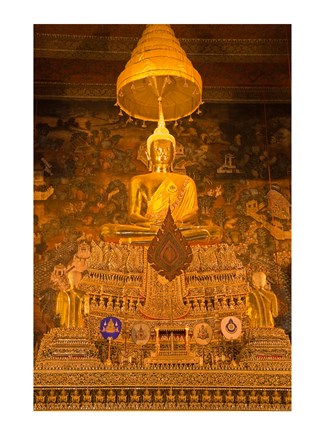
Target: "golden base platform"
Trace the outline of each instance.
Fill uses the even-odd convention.
[[[193,259],[186,271],[169,282],[147,263],[147,248],[141,246],[92,243],[86,263],[87,271],[78,286],[78,298],[70,294],[69,303],[60,303],[62,310],[73,303],[73,319],[79,326],[53,328],[43,336],[35,361],[34,380],[34,410],[248,410],[286,411],[291,409],[291,345],[288,337],[281,328],[250,328],[246,299],[251,290],[244,268],[230,247],[215,244],[205,248],[198,246],[192,246]],[[118,337],[105,340],[100,327],[103,321],[115,331],[111,316],[123,324]],[[235,339],[225,338],[222,327],[225,319],[229,333],[241,326],[240,336]],[[61,266],[54,274],[63,286]]]

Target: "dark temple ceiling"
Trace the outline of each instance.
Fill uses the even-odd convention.
[[[171,25],[182,47],[202,77],[203,85],[203,101],[216,103],[227,102],[268,102],[289,103],[291,95],[291,25],[203,25],[199,24],[189,25]],[[115,100],[115,87],[118,75],[123,70],[146,25],[124,25],[120,24],[106,25],[39,25],[34,25],[34,67],[35,99],[92,99]]]

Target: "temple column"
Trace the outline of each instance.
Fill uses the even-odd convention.
[[[189,351],[189,347],[190,349],[189,342],[189,327],[186,326],[185,329],[185,349],[188,354]]]
[[[70,304],[69,323],[69,328],[75,328],[76,326],[76,294],[74,290],[72,288],[69,293],[70,300]]]
[[[174,335],[172,330],[171,332],[170,338],[171,348],[171,353],[175,352],[174,351]]]
[[[159,328],[157,328],[159,327],[155,328],[156,336],[156,352],[158,356],[160,352],[160,343],[159,332]]]

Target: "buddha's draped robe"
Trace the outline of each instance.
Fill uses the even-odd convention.
[[[251,321],[251,328],[268,327],[274,327],[274,320],[273,318],[278,316],[278,305],[277,298],[274,292],[268,289],[260,288],[261,289],[256,289],[249,293],[247,300],[248,311],[248,315]]]
[[[181,175],[176,175],[167,175],[148,202],[146,216],[149,220],[154,219],[164,220],[169,206],[171,210],[172,216],[175,222],[182,221],[188,214],[198,210],[196,190],[195,184],[189,177]]]

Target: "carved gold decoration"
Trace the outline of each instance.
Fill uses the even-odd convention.
[[[64,366],[72,365],[72,367],[78,364],[80,365],[76,367],[85,366],[93,367],[101,365],[98,356],[98,351],[93,342],[89,338],[89,333],[87,329],[79,328],[53,328],[49,333],[45,334],[41,342],[36,361],[37,367],[41,368],[54,367],[63,362]]]
[[[147,343],[150,337],[150,330],[149,326],[146,323],[142,322],[134,325],[131,332],[133,341],[137,344],[139,345],[143,345]]]
[[[165,278],[159,274],[147,264],[146,287],[145,300],[144,305],[139,305],[139,310],[141,314],[147,318],[156,319],[164,319],[171,320],[180,318],[186,316],[189,311],[189,307],[184,304],[182,296],[183,277],[179,276],[170,282]]]
[[[92,60],[106,60],[128,61],[132,51],[138,42],[138,38],[130,37],[117,37],[93,35],[68,35],[58,34],[36,33],[34,50],[36,58],[74,58]],[[278,60],[286,59],[287,55],[287,39],[200,39],[178,38],[182,47],[191,61],[210,62],[208,63],[221,62],[236,62],[274,62],[277,57]]]
[[[276,367],[277,362],[281,367],[290,368],[291,360],[291,348],[290,341],[283,329],[277,328],[252,328],[246,330],[244,340],[245,342],[240,354],[240,361],[249,364],[251,368],[257,367],[258,362],[263,362],[268,365],[272,363],[272,367]]]
[[[190,247],[185,239],[175,224],[171,212],[170,207],[164,221],[156,236],[152,241],[148,249],[148,261],[158,273],[170,281],[171,281],[181,274],[190,264],[192,259],[192,252]]]
[[[169,388],[163,387],[141,388],[91,389],[87,388],[75,389],[70,388],[64,389],[48,389],[35,391],[35,410],[133,410],[145,410],[149,409],[158,410],[222,410],[231,411],[235,410],[248,411],[262,410],[273,411],[291,411],[291,392],[284,389],[262,389],[258,390],[251,388],[245,389],[233,388],[229,389],[221,388],[201,389],[203,388],[187,389],[181,387]]]
[[[291,92],[289,88],[285,87],[267,87],[249,86],[235,87],[209,86],[205,85],[203,91],[203,99],[206,103],[210,102],[225,103],[231,102],[232,103],[262,103],[266,102],[271,103],[289,103],[291,100]],[[116,101],[116,86],[113,84],[82,83],[40,82],[35,82],[34,87],[35,99],[76,99],[107,100]]]
[[[205,323],[199,323],[198,325],[197,323],[193,330],[193,336],[195,339],[197,344],[202,345],[206,345],[211,341],[212,337],[212,329],[210,325]]]

